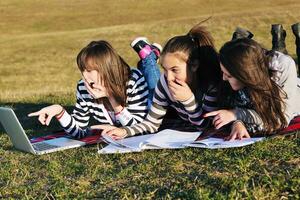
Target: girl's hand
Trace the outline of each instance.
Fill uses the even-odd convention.
[[[218,111],[214,111],[204,114],[204,118],[213,116],[213,124],[216,129],[218,129],[231,122],[236,120],[236,117],[234,112],[232,111],[234,110],[216,110]]]
[[[37,116],[38,116],[38,120],[39,120],[41,124],[49,126],[47,125],[49,125],[52,118],[53,117],[57,115],[58,115],[64,111],[62,110],[64,110],[62,106],[55,104],[57,105],[52,105],[44,108],[36,112],[35,112],[28,114],[28,117]]]
[[[110,96],[107,92],[107,89],[105,88],[103,83],[99,84],[93,83],[88,83],[88,82],[83,76],[84,83],[90,95],[95,99],[103,98],[104,97],[108,97],[109,102],[115,112],[120,112],[123,108],[120,104],[115,101],[114,97]]]
[[[109,124],[102,124],[100,125],[94,125],[89,128],[97,130],[102,130],[102,133],[106,133],[111,130],[118,128]]]
[[[125,129],[114,127],[116,126],[108,125],[95,125],[90,127],[93,129],[100,129],[102,130],[102,134],[106,134],[113,138],[113,139],[117,140],[125,138],[127,135],[127,133]]]
[[[108,97],[107,91],[105,87],[103,86],[103,82],[102,84],[90,83],[83,77],[82,78],[84,81],[85,86],[87,89],[87,90],[91,96],[95,99],[98,99],[104,97]]]
[[[168,82],[168,86],[171,94],[173,96],[174,100],[181,101],[181,102],[185,101],[189,99],[193,96],[193,94],[191,90],[186,82],[175,79],[177,80]]]
[[[117,140],[123,139],[123,138],[127,137],[127,133],[125,129],[121,128],[117,128],[113,129],[105,133],[114,139]]]
[[[229,136],[225,138],[225,140],[234,141],[232,140],[238,139],[240,140],[244,138],[250,138],[250,136],[243,122],[239,121],[235,122],[232,126],[231,132]]]

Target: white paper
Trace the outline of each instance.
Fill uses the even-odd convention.
[[[98,151],[98,153],[104,154],[111,153],[119,153],[138,152],[144,149],[157,149],[172,148],[170,149],[179,148],[184,148],[183,144],[195,141],[199,136],[202,132],[184,132],[167,129],[154,134],[150,134],[138,136],[131,137],[120,140],[115,140],[105,134],[102,135],[104,139],[109,145]]]
[[[131,148],[129,147],[124,144],[123,145],[123,140],[114,140],[113,138],[106,134],[102,134],[103,141],[108,144],[111,144],[117,147],[124,148]]]
[[[103,135],[106,141],[109,145],[97,151],[101,154],[119,153],[140,152],[146,149],[171,149],[191,147],[204,148],[212,149],[223,148],[229,148],[246,146],[262,140],[264,139],[264,137],[254,138],[247,138],[240,140],[229,141],[225,141],[221,138],[217,138],[211,137],[203,140],[195,141],[201,134],[203,132],[185,132],[167,129],[166,129],[155,134],[150,134],[131,137],[120,140],[115,140],[107,135]]]
[[[156,134],[153,134],[153,136],[146,140],[141,146],[143,149],[147,149],[149,145],[152,146],[156,146],[160,148],[168,148],[172,149],[177,148],[184,148],[183,144],[190,143],[194,141],[200,136],[201,132],[186,132],[173,130],[169,129],[164,129],[166,130],[161,131]]]
[[[126,138],[118,141],[111,138],[112,141],[113,139],[113,143],[110,144],[103,148],[98,151],[98,153],[104,154],[113,153],[121,153],[138,152],[143,150],[140,148],[140,144],[146,140],[150,137],[154,135],[155,134],[150,134],[148,135],[143,135]],[[117,146],[116,144],[117,142]],[[122,145],[119,145],[120,144]]]
[[[220,138],[215,138],[211,137],[206,139],[198,141],[195,141],[191,143],[184,144],[184,146],[189,147],[207,148],[210,149],[223,148],[227,148],[240,147],[252,144],[256,142],[260,141],[264,139],[264,137],[252,138],[245,138],[241,140],[225,141],[224,139]]]
[[[137,149],[123,148],[110,144],[105,147],[99,150],[98,151],[99,154],[106,154],[121,153],[139,152],[141,151],[141,149]]]

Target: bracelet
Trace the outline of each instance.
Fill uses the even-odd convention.
[[[119,115],[124,109],[124,107],[122,107],[122,108],[119,112],[115,112],[115,116]]]
[[[65,113],[65,109],[62,109],[62,111],[60,113],[55,116],[57,120],[61,119],[61,118],[64,114]]]

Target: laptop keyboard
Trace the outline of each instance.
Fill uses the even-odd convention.
[[[42,151],[56,148],[60,147],[60,146],[48,144],[49,143],[40,142],[39,143],[35,143],[33,144],[33,148],[37,151]]]

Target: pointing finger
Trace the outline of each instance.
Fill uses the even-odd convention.
[[[28,117],[37,116],[39,116],[41,114],[41,110],[36,112],[30,113],[29,112]]]

